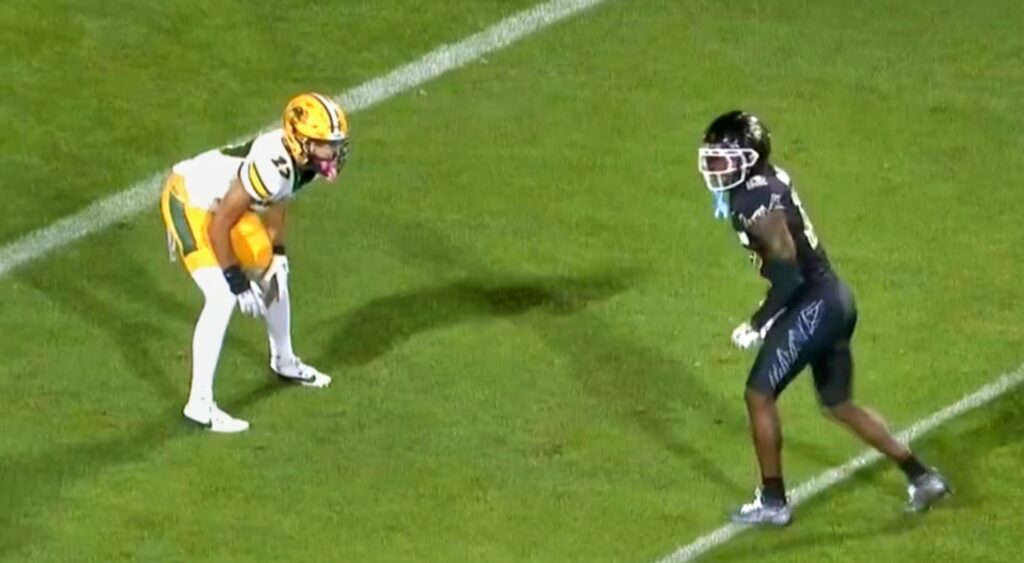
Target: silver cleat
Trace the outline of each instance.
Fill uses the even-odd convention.
[[[907,488],[909,499],[905,507],[905,512],[924,512],[935,502],[952,494],[952,490],[942,475],[933,469],[915,479]]]
[[[744,505],[735,511],[730,517],[731,522],[739,524],[754,525],[786,526],[792,521],[792,511],[789,503],[771,503],[767,504],[763,502],[761,489],[756,489],[753,501]]]

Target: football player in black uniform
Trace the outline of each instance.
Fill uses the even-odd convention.
[[[761,346],[746,383],[745,399],[763,483],[751,501],[731,515],[734,523],[784,525],[791,521],[791,510],[787,502],[780,459],[782,438],[776,400],[788,384],[810,364],[818,397],[832,418],[899,465],[909,480],[907,511],[921,511],[951,492],[944,478],[936,470],[924,466],[913,453],[893,438],[881,417],[853,402],[851,394],[853,371],[850,343],[858,318],[852,290],[836,275],[787,173],[770,162],[770,133],[754,115],[733,110],[716,118],[705,131],[699,154],[699,169],[716,200],[715,215],[731,219],[732,227],[770,287],[758,310],[731,333],[733,344],[744,349]]]

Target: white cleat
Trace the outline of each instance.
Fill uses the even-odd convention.
[[[212,432],[221,433],[236,433],[243,432],[249,429],[249,423],[244,420],[235,418],[223,411],[214,403],[194,403],[190,402],[183,408],[183,415],[190,421]]]
[[[330,385],[332,378],[313,367],[303,362],[296,356],[291,358],[286,358],[274,357],[271,359],[270,368],[281,380],[291,383],[299,384],[303,386],[317,388],[323,388]]]

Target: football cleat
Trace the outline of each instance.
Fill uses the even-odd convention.
[[[792,511],[788,503],[780,502],[764,502],[761,490],[757,489],[753,500],[739,508],[730,516],[730,520],[734,523],[748,525],[755,525],[786,526],[792,521]]]
[[[936,502],[952,494],[952,490],[949,486],[944,477],[932,468],[926,473],[913,480],[907,487],[909,499],[905,507],[905,512],[924,512]]]
[[[270,364],[270,369],[283,381],[291,383],[299,384],[303,386],[317,388],[323,388],[330,385],[332,378],[313,367],[303,362],[298,357],[294,357],[288,358],[272,357]]]
[[[237,433],[247,431],[250,423],[244,420],[235,418],[223,411],[214,403],[196,403],[190,402],[183,408],[183,415],[189,421],[209,431],[219,433]]]

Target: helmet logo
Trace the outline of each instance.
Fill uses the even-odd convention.
[[[764,128],[756,117],[749,117],[749,131],[753,139],[757,141],[762,141],[764,137]]]

